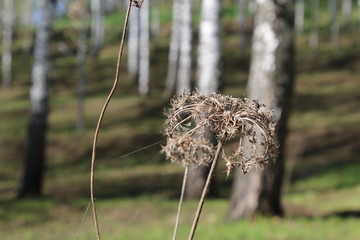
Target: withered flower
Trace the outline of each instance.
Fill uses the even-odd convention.
[[[272,121],[272,114],[268,111],[257,101],[252,101],[219,94],[213,94],[209,96],[205,96],[196,91],[192,93],[186,93],[172,99],[170,108],[165,113],[166,117],[164,134],[167,139],[166,145],[162,147],[167,159],[175,162],[192,165],[207,165],[212,161],[215,151],[216,146],[208,140],[206,136],[208,129],[215,135],[217,141],[224,143],[231,141],[237,140],[237,147],[229,154],[225,154],[224,148],[222,152],[222,157],[226,162],[227,167],[226,171],[228,176],[233,167],[240,166],[243,172],[247,173],[253,166],[258,167],[263,167],[269,160],[276,157],[278,148],[275,139],[275,125]]]

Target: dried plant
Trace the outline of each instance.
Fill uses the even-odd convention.
[[[91,163],[90,176],[90,196],[93,216],[95,231],[97,240],[101,240],[100,230],[95,201],[94,184],[95,177],[94,173],[95,171],[96,149],[99,134],[101,125],[106,111],[112,97],[117,87],[120,77],[120,70],[122,58],[124,50],[126,36],[128,25],[130,12],[133,5],[134,7],[140,8],[144,0],[139,1],[137,0],[129,0],[128,6],[126,12],[122,35],[119,48],[117,62],[116,67],[115,78],[111,89],[105,101],[99,116],[97,123],[93,140],[92,151]]]
[[[247,173],[253,166],[258,167],[262,167],[267,163],[269,159],[274,159],[277,153],[277,145],[275,139],[275,125],[272,121],[272,114],[264,109],[264,105],[260,105],[258,101],[252,101],[219,94],[213,94],[209,96],[204,96],[197,92],[184,94],[171,100],[171,106],[165,113],[167,118],[165,122],[165,135],[167,139],[166,145],[162,147],[167,159],[173,162],[200,166],[207,165],[212,161],[217,147],[206,138],[206,129],[209,129],[215,136],[217,141],[224,143],[235,140],[239,143],[232,153],[228,154],[223,150],[222,155],[227,167],[226,171],[228,175],[233,167],[238,166],[242,167],[243,172]]]
[[[186,166],[176,222],[174,232],[173,240],[176,240],[176,234],[179,223],[181,207],[185,185],[188,168],[189,165],[202,166],[211,164],[211,168],[208,175],[202,194],[188,240],[193,239],[211,179],[221,151],[222,149],[222,157],[226,162],[226,171],[227,177],[236,165],[242,168],[243,173],[248,173],[252,167],[258,167],[263,168],[270,159],[275,159],[278,148],[275,139],[275,125],[272,121],[272,114],[264,109],[265,106],[256,101],[251,101],[215,93],[209,96],[205,96],[196,91],[192,93],[186,93],[172,99],[170,103],[170,107],[165,113],[166,117],[164,134],[166,137],[166,145],[164,145],[162,150],[165,154],[167,159],[177,163],[181,163]],[[223,147],[225,142],[237,140],[237,145],[230,154],[226,154]],[[214,135],[217,141],[217,146],[208,140],[208,130]]]

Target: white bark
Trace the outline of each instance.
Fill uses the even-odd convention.
[[[147,95],[149,92],[149,83],[150,73],[149,75],[150,67],[150,1],[144,1],[142,6],[140,10],[140,32],[139,65],[139,91],[140,95]]]
[[[198,88],[201,93],[205,95],[209,95],[217,92],[219,87],[220,69],[221,48],[220,41],[220,21],[221,1],[217,0],[202,0],[201,16],[199,34],[198,62]]]
[[[101,0],[91,0],[91,18],[92,16],[91,25],[91,29],[92,49],[92,55],[96,57],[101,49],[103,44],[105,31],[104,26],[103,8]]]
[[[248,0],[238,0],[238,20],[240,28],[240,47],[243,51],[245,49],[248,41],[247,35],[248,33],[248,15],[247,17],[248,7],[249,3]]]
[[[175,88],[177,76],[179,56],[180,44],[180,39],[181,33],[180,29],[181,25],[180,21],[181,17],[181,5],[182,0],[173,0],[172,19],[172,24],[171,39],[169,52],[168,63],[168,68],[166,82],[165,90],[165,94],[170,95],[172,94]]]
[[[273,27],[275,25],[274,21],[276,20],[275,9],[275,5],[272,1],[268,1],[267,5],[267,6],[262,8],[267,10],[257,14],[263,14],[262,19],[267,19],[257,23],[256,22],[253,36],[252,53],[252,59],[248,84],[249,98],[254,100],[261,99],[261,102],[265,104],[269,109],[276,110],[274,105],[276,102],[274,99],[276,95],[274,92],[276,88],[275,86],[276,82],[273,80],[276,68],[276,52],[279,45],[280,41]],[[276,115],[280,115],[278,111],[275,111]],[[265,96],[264,93],[268,93]]]
[[[130,78],[133,82],[137,82],[138,80],[139,68],[139,58],[140,30],[140,15],[139,10],[134,8],[130,13],[128,37],[128,70]]]
[[[295,9],[295,26],[296,30],[298,33],[302,33],[304,29],[304,25],[305,11],[305,4],[304,0],[296,0]]]
[[[86,78],[85,69],[86,59],[88,48],[87,41],[88,37],[87,32],[89,25],[89,15],[87,9],[87,4],[88,0],[83,0],[79,3],[81,3],[82,12],[82,16],[80,16],[80,25],[78,30],[77,53],[77,68],[78,72],[77,93],[77,116],[76,127],[78,131],[82,131],[84,128],[84,116],[85,94]]]
[[[330,28],[331,38],[332,44],[334,49],[339,49],[340,33],[339,34],[340,28],[339,30],[338,13],[338,7],[337,0],[329,0],[329,5],[330,23]]]
[[[294,61],[293,24],[294,20],[293,1],[277,0],[257,0],[259,6],[255,18],[255,27],[253,35],[251,62],[250,72],[248,85],[249,99],[254,100],[258,100],[266,105],[267,108],[273,110],[275,117],[274,121],[278,123],[276,132],[279,145],[279,154],[275,163],[269,163],[263,171],[253,171],[245,175],[243,174],[241,169],[236,169],[234,183],[231,198],[231,206],[227,217],[231,220],[250,217],[256,212],[267,214],[283,215],[281,203],[281,190],[284,167],[284,162],[283,158],[287,119],[288,119],[290,98],[292,93],[294,69]],[[245,156],[252,149],[244,147]]]
[[[199,30],[199,38],[198,57],[197,61],[198,67],[198,74],[197,85],[199,92],[205,95],[209,95],[218,92],[220,73],[220,58],[221,54],[220,43],[220,25],[221,1],[217,0],[203,0],[201,7],[201,16]],[[185,197],[188,199],[194,199],[199,197],[205,184],[206,176],[208,172],[207,167],[191,167],[189,170],[186,186]],[[215,140],[210,131],[205,136],[209,141],[214,142]]]
[[[159,0],[152,0],[151,3],[151,34],[155,39],[159,36],[160,32],[160,17]]]
[[[25,25],[26,31],[25,29],[25,34],[22,41],[22,51],[25,53],[30,53],[31,47],[33,43],[33,36],[31,27],[33,22],[32,16],[33,6],[33,0],[24,0],[23,3],[22,7],[21,20],[24,27]]]
[[[53,16],[53,5],[47,0],[39,0],[39,6],[41,10],[41,19],[36,32],[35,47],[34,57],[35,59],[32,70],[32,85],[30,89],[31,108],[33,113],[47,113],[48,84],[50,68],[49,53],[50,55],[50,39]]]
[[[319,9],[319,0],[312,0],[311,3],[311,30],[309,40],[309,44],[310,48],[314,49],[318,47],[319,41]]]
[[[181,26],[181,30],[179,66],[177,85],[177,95],[191,90],[191,82],[192,48],[192,0],[183,0],[182,13]]]
[[[2,65],[2,84],[3,88],[10,88],[12,83],[12,39],[14,20],[14,1],[12,0],[4,0],[3,23],[3,38]]]
[[[351,23],[352,9],[352,0],[342,0],[342,12],[343,24],[345,27],[349,27]]]
[[[357,15],[358,23],[358,29],[357,33],[358,37],[358,45],[360,48],[360,0],[357,0],[357,5],[358,11]]]

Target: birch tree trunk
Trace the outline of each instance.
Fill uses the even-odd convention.
[[[267,167],[262,172],[258,171],[253,171],[245,176],[239,168],[235,172],[235,176],[228,215],[228,220],[234,220],[242,218],[250,217],[256,212],[269,215],[283,215],[283,210],[281,204],[281,189],[284,170],[284,147],[286,132],[286,127],[289,110],[294,78],[294,45],[293,41],[294,15],[293,8],[294,4],[293,0],[257,0],[259,7],[256,16],[252,47],[252,56],[250,73],[248,85],[249,99],[259,99],[259,101],[274,111],[278,123],[277,128],[277,136],[280,147],[280,152],[275,164],[269,163]]]
[[[178,95],[191,90],[191,82],[192,48],[192,0],[183,0],[182,10],[181,25],[180,47],[179,68],[177,82],[177,93]]]
[[[357,32],[358,40],[358,45],[360,48],[360,0],[357,0],[357,6],[358,10],[357,14],[358,24]]]
[[[140,10],[140,38],[139,57],[139,91],[140,95],[144,96],[149,93],[150,63],[150,1],[144,1],[142,6]]]
[[[85,94],[86,80],[85,66],[86,62],[86,58],[88,49],[87,42],[88,38],[87,33],[89,26],[89,15],[87,9],[87,0],[81,0],[80,3],[81,4],[80,8],[82,9],[81,14],[79,20],[78,39],[77,44],[77,69],[78,73],[77,92],[77,114],[76,129],[81,132],[84,128]]]
[[[2,55],[2,87],[5,88],[10,88],[12,84],[12,37],[13,33],[14,7],[14,1],[12,0],[4,0],[3,23],[3,43],[2,50],[3,48]]]
[[[309,44],[310,48],[314,49],[318,47],[319,40],[319,0],[312,0],[311,3],[311,30],[309,40]]]
[[[128,70],[130,78],[134,83],[138,83],[139,69],[139,60],[140,30],[140,15],[139,10],[134,8],[132,12],[131,10],[129,22],[128,43]]]
[[[338,5],[337,0],[329,0],[329,5],[330,23],[330,27],[331,41],[334,49],[337,50],[338,50],[340,45],[339,41],[340,35],[339,31],[340,31],[339,27],[338,16]]]
[[[33,4],[33,0],[25,0],[23,1],[21,17],[22,17],[22,23],[25,27],[26,28],[24,38],[23,36],[22,49],[23,53],[28,54],[30,53],[33,42],[33,37],[32,24],[33,20],[32,18]]]
[[[102,1],[100,0],[91,0],[91,19],[92,17],[91,24],[91,29],[92,49],[92,56],[97,57],[103,44],[104,37],[105,31],[104,26],[104,22]]]
[[[246,49],[246,48],[248,41],[248,15],[247,17],[248,7],[249,3],[248,0],[238,0],[238,18],[240,29],[240,49],[242,50]]]
[[[30,89],[30,99],[31,105],[26,142],[23,173],[18,193],[18,197],[21,198],[41,195],[43,182],[43,177],[45,161],[46,137],[48,109],[48,98],[49,92],[48,88],[50,69],[50,38],[52,31],[52,19],[54,7],[56,1],[52,0],[41,0],[39,4],[41,19],[36,32],[34,59],[32,70],[32,85]]]
[[[181,28],[181,12],[182,0],[173,0],[172,18],[172,22],[171,39],[169,52],[168,63],[168,68],[166,82],[165,90],[165,94],[169,96],[174,93],[176,83],[178,68],[180,46]]]
[[[197,84],[198,89],[202,94],[207,95],[218,92],[220,79],[220,63],[221,55],[220,32],[221,1],[217,0],[202,0],[201,15],[199,31],[199,44],[197,64],[198,64],[198,77]],[[189,171],[186,186],[185,198],[190,199],[199,198],[201,194],[206,180],[206,176],[209,170],[207,167],[191,167]],[[210,140],[213,141],[213,137],[209,135]]]
[[[295,28],[298,33],[303,33],[304,27],[305,9],[305,4],[304,0],[296,0],[295,9]]]
[[[351,26],[352,8],[352,0],[342,0],[342,11],[343,25],[345,29],[349,29]]]
[[[151,3],[151,34],[153,38],[157,39],[160,33],[160,11],[159,0],[152,0]]]

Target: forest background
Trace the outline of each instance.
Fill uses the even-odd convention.
[[[344,9],[343,1],[338,1],[337,16],[338,32],[331,21],[329,1],[320,1],[319,10],[318,45],[313,43],[313,25],[311,1],[305,1],[304,7],[296,1],[296,80],[287,141],[286,164],[282,201],[285,209],[285,218],[256,216],[249,220],[230,222],[224,220],[228,210],[233,174],[226,179],[223,166],[219,166],[216,182],[217,194],[206,201],[203,215],[198,228],[198,239],[355,239],[359,236],[360,196],[359,156],[360,144],[360,90],[360,18],[359,1],[353,1],[350,15]],[[27,41],[36,28],[23,20],[24,14],[20,1],[15,1],[16,23],[13,34],[11,87],[3,85],[0,91],[0,117],[0,235],[2,239],[94,239],[94,230],[89,207],[89,175],[92,139],[99,112],[113,81],[118,48],[124,19],[126,2],[106,1],[104,20],[105,31],[102,45],[97,55],[91,57],[92,45],[90,39],[85,68],[86,84],[83,126],[79,128],[77,86],[79,74],[77,66],[77,41],[81,24],[72,16],[60,9],[59,16],[54,22],[51,43],[51,58],[52,62],[46,157],[46,167],[41,198],[16,199],[22,173],[29,111],[30,107],[29,92],[33,59],[32,43]],[[106,114],[98,145],[98,161],[96,171],[96,193],[100,223],[104,239],[167,239],[171,238],[184,167],[169,163],[160,152],[160,144],[155,144],[163,140],[164,108],[168,106],[169,97],[164,95],[166,81],[172,16],[172,1],[152,1],[152,32],[150,54],[150,78],[149,93],[144,96],[139,96],[138,86],[127,72],[127,60],[123,64],[119,86]],[[248,37],[245,43],[240,31],[239,12],[235,1],[223,1],[221,24],[222,28],[222,93],[245,98],[251,59],[251,30],[244,35]],[[179,238],[185,238],[197,201],[185,201]],[[200,19],[200,1],[195,1],[193,12],[194,39],[193,64],[195,70],[198,27]],[[249,10],[248,30],[252,25],[251,6]],[[2,21],[2,32],[4,37],[5,25]],[[0,47],[4,54],[4,41]],[[196,70],[192,74],[195,83]],[[4,79],[3,71],[0,77]]]

